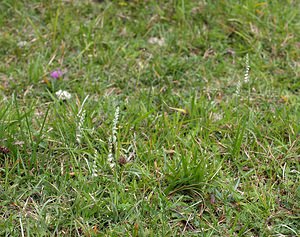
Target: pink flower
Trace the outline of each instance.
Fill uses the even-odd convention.
[[[50,73],[50,76],[55,79],[58,79],[62,77],[63,76],[63,72],[59,69],[57,70],[56,70]]]

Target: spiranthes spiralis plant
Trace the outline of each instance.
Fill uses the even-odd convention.
[[[238,116],[240,119],[237,130],[236,135],[233,141],[232,150],[232,156],[234,157],[238,156],[245,134],[247,124],[247,120],[249,120],[249,115],[251,111],[248,108],[246,114],[241,114],[241,116]],[[248,86],[248,104],[250,100],[250,77],[249,73],[250,71],[249,56],[250,55],[246,54],[245,65],[245,70],[243,83],[240,79],[237,87],[237,91],[239,91],[242,84],[242,83],[246,85]],[[238,96],[241,94],[237,93]]]
[[[78,144],[81,144],[82,136],[83,129],[83,125],[85,117],[86,112],[87,111],[83,110],[79,113],[78,113],[76,117],[77,117],[76,130],[76,140]]]
[[[98,168],[97,164],[98,152],[95,148],[94,151],[94,158],[92,168],[92,175],[93,177],[97,177],[98,175]]]
[[[249,56],[250,55],[246,54],[246,61],[245,63],[246,65],[244,77],[244,83],[248,83],[250,78],[249,74],[250,68],[249,60]]]
[[[84,100],[76,116],[76,140],[78,144],[81,144],[83,130],[83,126],[86,113],[86,112],[83,108],[89,96],[90,95],[87,95]]]
[[[250,82],[250,69],[249,56],[248,54],[246,55],[245,70],[244,79],[244,83],[248,85],[248,104],[250,100],[251,87]]]
[[[245,65],[245,70],[243,83],[241,80],[238,80],[236,88],[236,92],[235,92],[238,96],[240,95],[240,91],[243,84],[244,82],[244,84],[248,84],[250,79],[249,73],[250,71],[249,56],[250,55],[246,54]]]
[[[109,138],[108,143],[108,156],[107,160],[110,167],[112,169],[116,166],[115,157],[117,149],[117,127],[119,120],[119,115],[120,109],[117,105],[114,117],[112,129],[112,133]]]

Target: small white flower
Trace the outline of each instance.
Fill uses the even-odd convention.
[[[21,41],[17,43],[17,46],[21,48],[26,46],[27,45],[27,41]]]
[[[156,44],[160,46],[164,46],[165,44],[165,39],[163,38],[152,37],[148,39],[148,43],[152,44]]]
[[[59,100],[68,100],[72,97],[70,93],[66,91],[58,90],[60,91],[58,91],[55,93]]]

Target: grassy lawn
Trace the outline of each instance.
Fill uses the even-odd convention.
[[[242,236],[300,236],[300,0],[244,1],[164,0],[101,1],[75,0],[1,0],[0,8],[0,236]]]

